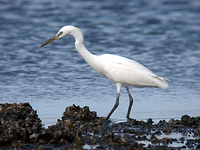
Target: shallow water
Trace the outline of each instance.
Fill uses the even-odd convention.
[[[134,99],[134,104],[130,117],[145,120],[150,117],[155,121],[172,118],[179,119],[183,115],[199,116],[200,108],[200,60],[200,1],[181,0],[121,1],[114,1],[110,0],[96,1],[66,0],[68,1],[40,0],[32,1],[18,0],[16,1],[4,0],[0,2],[0,103],[12,103],[29,102],[36,109],[45,126],[55,124],[58,118],[61,118],[63,112],[66,107],[74,104],[82,106],[88,105],[91,110],[96,110],[99,116],[106,116],[115,103],[116,91],[115,85],[100,75],[90,68],[76,51],[74,47],[74,39],[71,37],[67,37],[54,42],[40,49],[39,46],[56,33],[63,25],[72,24],[84,30],[85,40],[85,45],[92,53],[97,54],[111,53],[127,57],[133,59],[149,68],[157,75],[170,79],[169,88],[165,90],[150,88],[132,88],[130,89]],[[128,97],[124,88],[121,90],[120,105],[111,117],[114,122],[125,121],[128,104]]]

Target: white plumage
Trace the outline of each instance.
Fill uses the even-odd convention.
[[[168,85],[164,78],[160,77],[156,75],[151,71],[142,65],[132,60],[119,56],[110,54],[96,55],[91,54],[85,47],[83,43],[84,39],[83,40],[83,35],[80,29],[76,27],[72,26],[63,26],[56,35],[40,46],[41,47],[53,41],[54,40],[61,38],[65,36],[70,35],[74,36],[75,40],[75,46],[77,50],[79,53],[88,64],[97,72],[102,75],[106,77],[112,82],[116,84],[117,88],[117,97],[116,102],[113,108],[108,115],[107,117],[108,119],[117,107],[118,107],[119,103],[119,99],[121,87],[124,86],[126,89],[129,96],[129,101],[130,99],[129,105],[128,112],[126,117],[129,118],[130,113],[133,102],[133,99],[130,93],[128,86],[143,87],[156,87],[160,88],[165,89],[169,86]]]

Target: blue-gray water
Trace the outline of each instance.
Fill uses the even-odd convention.
[[[37,0],[33,1],[21,0],[2,0],[0,3],[0,103],[13,103],[28,102],[38,111],[38,115],[46,126],[53,124],[60,118],[66,107],[74,104],[82,106],[88,105],[91,110],[96,110],[99,116],[106,116],[115,103],[116,93],[116,89],[115,85],[105,78],[99,75],[89,67],[75,49],[74,44],[74,38],[68,37],[55,41],[39,50],[40,45],[55,34],[63,26],[72,24],[84,30],[85,40],[85,44],[88,50],[95,54],[111,53],[127,57],[136,61],[146,66],[156,74],[163,77],[170,79],[169,88],[165,90],[152,88],[132,88],[130,89],[134,99],[134,103],[131,115],[132,118],[141,119],[145,120],[150,117],[154,120],[175,118],[179,120],[182,115],[200,116],[200,4],[200,0],[147,0],[123,1],[103,0],[99,1],[81,0]],[[128,104],[128,97],[125,89],[122,88],[120,100],[120,105],[110,118],[114,121],[125,121]]]

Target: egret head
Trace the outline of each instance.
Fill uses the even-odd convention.
[[[67,26],[65,26],[60,29],[57,34],[48,40],[40,46],[40,48],[48,44],[53,41],[61,38],[68,35],[71,35],[74,29],[75,27],[76,29],[76,27],[69,25]]]

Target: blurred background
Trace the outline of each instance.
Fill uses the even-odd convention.
[[[168,120],[172,118],[176,119],[180,119],[182,115],[190,115],[195,117],[200,115],[200,53],[200,0],[137,0],[133,1],[127,0],[101,0],[97,1],[89,0],[36,0],[32,1],[22,0],[0,0],[0,103],[14,103],[29,102],[37,112],[46,127],[56,123],[61,117],[66,107],[73,105],[89,106],[91,110],[97,111],[98,116],[106,116],[114,105],[116,97],[116,86],[107,79],[99,75],[92,69],[88,65],[77,52],[74,46],[74,39],[71,37],[66,37],[52,43],[40,49],[39,46],[48,39],[56,34],[61,27],[65,25],[74,25],[84,30],[85,41],[84,43],[88,50],[94,54],[99,54],[110,53],[130,58],[146,66],[156,74],[162,77],[170,79],[169,86],[166,90],[151,88],[129,88],[134,99],[134,103],[130,117],[140,120],[145,120],[151,117],[155,122],[161,119]],[[115,122],[126,121],[126,116],[129,100],[125,88],[122,88],[119,106],[110,118]]]

